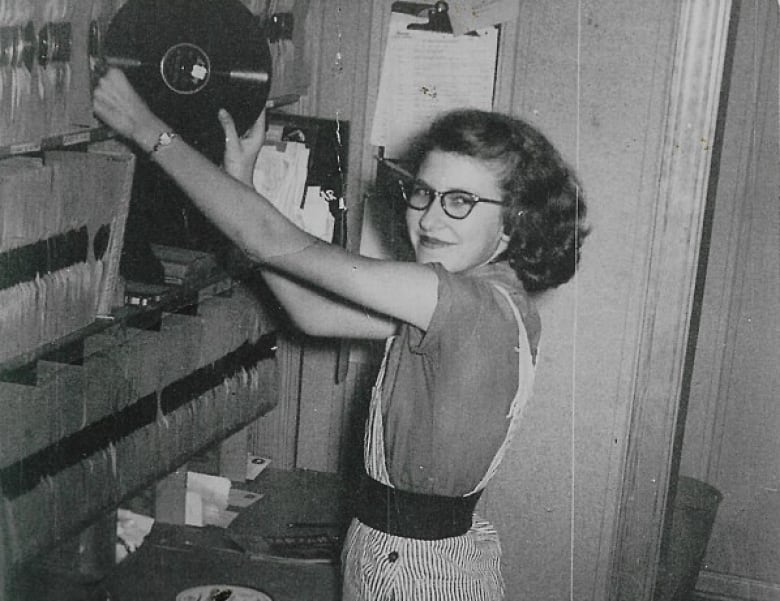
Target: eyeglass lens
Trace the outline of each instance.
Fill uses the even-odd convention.
[[[444,192],[439,192],[417,182],[406,182],[399,180],[408,206],[416,210],[426,210],[438,195],[445,213],[452,218],[461,219],[468,216],[478,200],[474,195],[467,192],[455,190]]]

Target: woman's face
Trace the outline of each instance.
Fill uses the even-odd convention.
[[[458,272],[486,263],[506,248],[508,237],[503,234],[502,206],[489,203],[477,203],[466,219],[453,219],[444,213],[439,199],[435,199],[425,211],[406,208],[406,223],[411,243],[418,263],[440,262],[449,272]],[[496,175],[482,161],[460,154],[434,150],[425,157],[416,177],[432,188],[443,192],[456,189],[474,193],[484,198],[500,200],[502,195]]]

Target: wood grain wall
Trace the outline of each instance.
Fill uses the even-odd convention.
[[[723,493],[699,585],[700,590],[733,599],[780,600],[780,411],[780,196],[780,149],[778,112],[780,33],[777,2],[742,2],[739,9],[717,187],[713,200],[712,232],[683,446],[681,473],[709,482]]]

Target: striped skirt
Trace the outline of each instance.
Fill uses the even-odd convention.
[[[437,540],[423,540],[398,537],[381,532],[354,520],[349,528],[342,553],[343,601],[500,601],[503,597],[503,583],[500,573],[501,550],[497,533],[490,523],[475,517],[471,528],[465,535]]]

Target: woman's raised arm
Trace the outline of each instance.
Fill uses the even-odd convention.
[[[337,246],[325,243],[301,230],[288,220],[250,186],[226,173],[178,137],[163,146],[161,135],[170,132],[170,128],[154,115],[134,90],[122,72],[110,68],[94,92],[94,108],[97,116],[118,133],[134,142],[144,151],[151,153],[155,161],[180,187],[209,219],[230,238],[253,260],[287,278],[286,286],[291,293],[280,299],[291,314],[311,309],[320,290],[324,292],[322,309],[335,310],[334,296],[348,301],[341,318],[351,315],[365,322],[366,318],[364,311],[407,322],[426,330],[436,305],[438,280],[432,269],[420,264],[372,259],[348,252]],[[334,322],[331,336],[356,335],[355,322],[347,320],[341,324]],[[295,288],[302,286],[314,291],[315,297],[303,295],[297,308]],[[369,332],[383,322],[373,319]],[[380,331],[392,333],[387,321]]]

